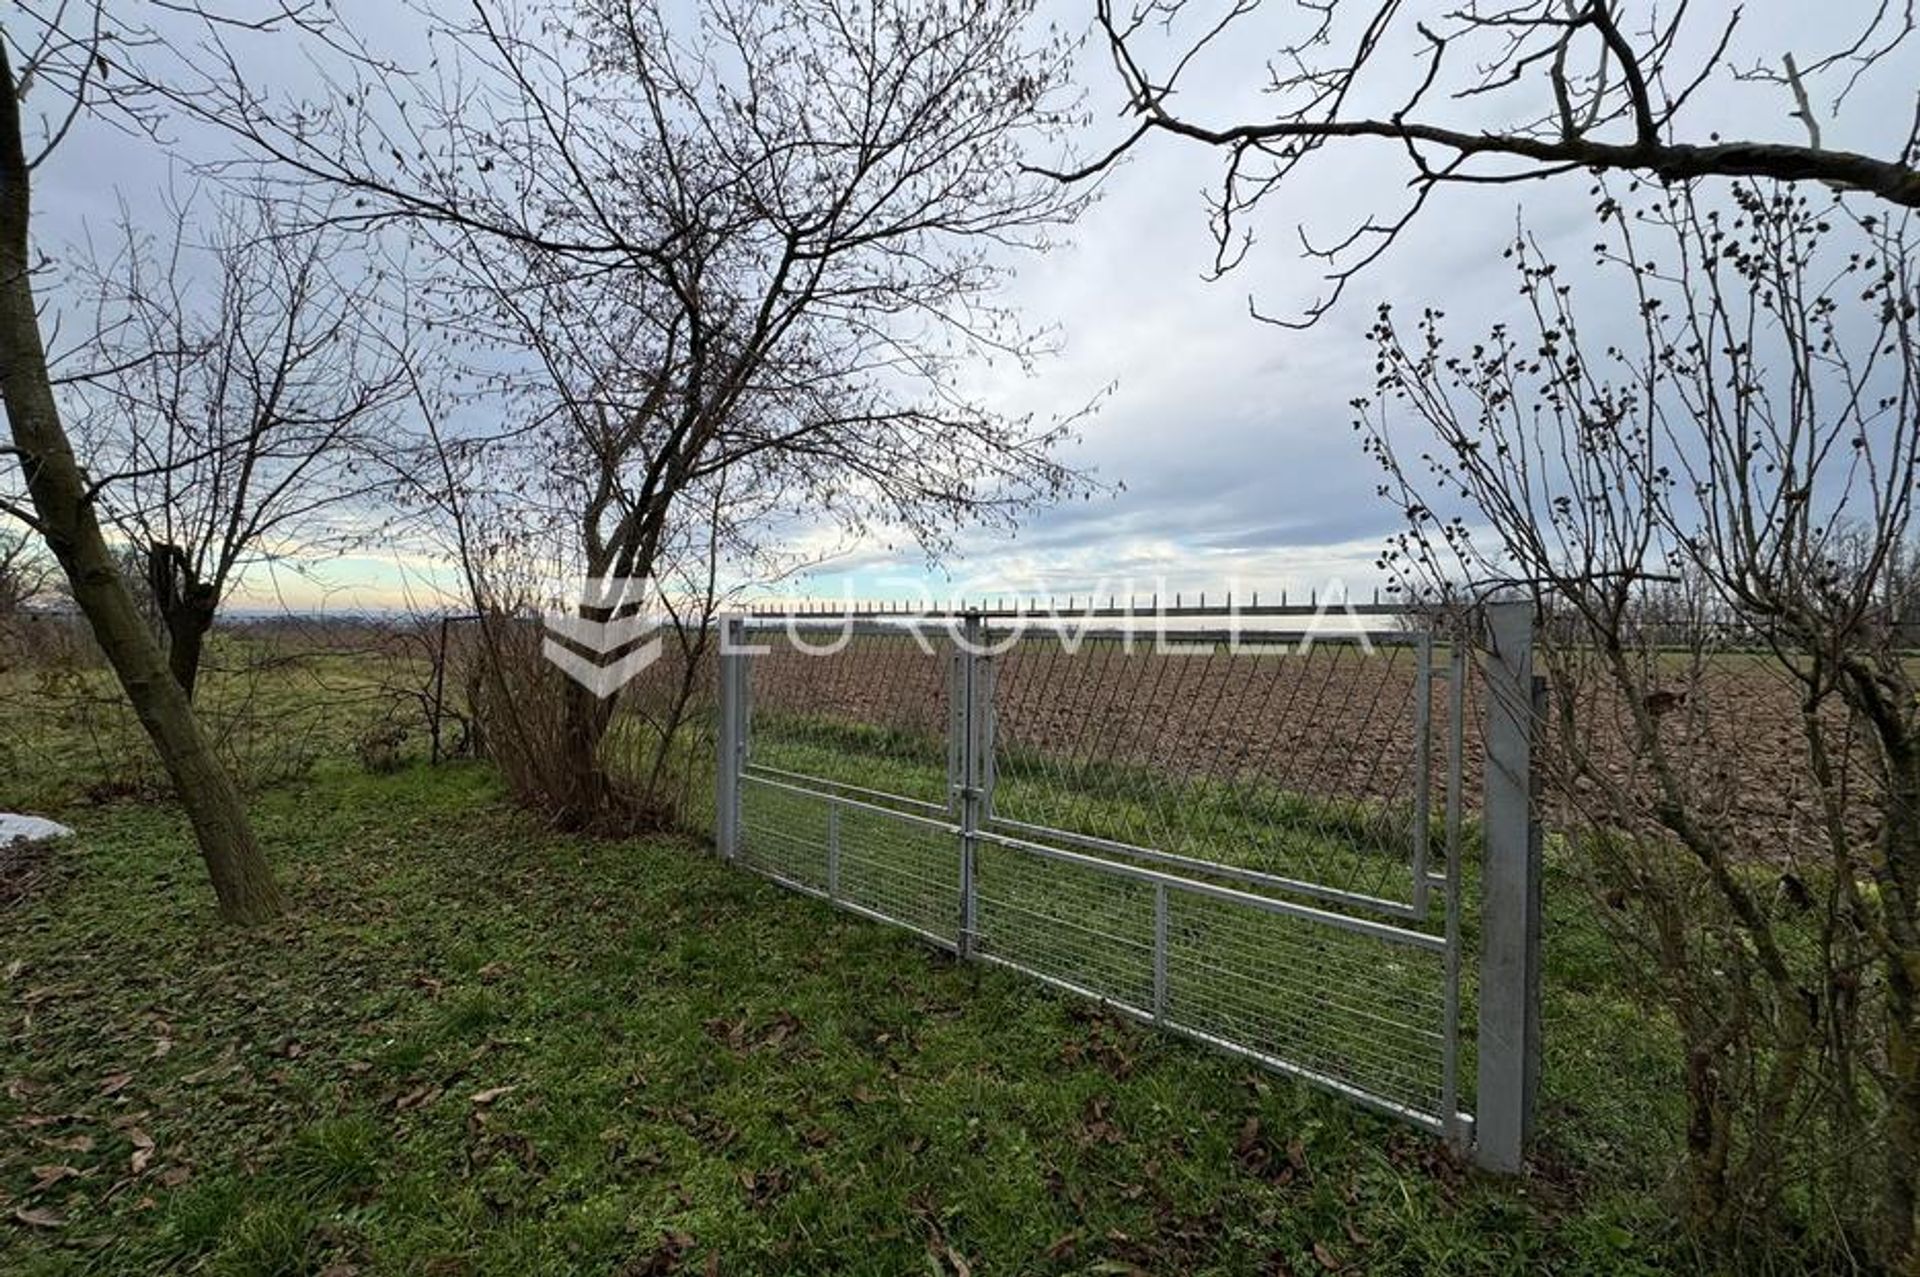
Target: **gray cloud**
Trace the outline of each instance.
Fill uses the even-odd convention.
[[[1442,305],[1463,330],[1483,329],[1512,305],[1515,284],[1498,251],[1513,232],[1517,205],[1525,203],[1529,228],[1577,266],[1593,240],[1587,179],[1579,175],[1529,187],[1446,190],[1398,246],[1350,291],[1345,305],[1311,332],[1286,332],[1248,318],[1249,296],[1270,312],[1291,313],[1325,290],[1317,268],[1296,253],[1295,222],[1331,236],[1404,197],[1404,164],[1394,147],[1359,144],[1326,152],[1303,181],[1252,219],[1261,241],[1240,271],[1221,282],[1202,278],[1213,259],[1202,194],[1218,177],[1220,157],[1199,148],[1161,140],[1107,180],[1100,201],[1057,252],[1023,265],[1010,297],[1038,324],[1056,325],[1065,347],[1032,378],[985,366],[968,376],[969,387],[1009,413],[1070,414],[1107,384],[1116,387],[1069,456],[1123,492],[1033,513],[1016,537],[967,533],[946,571],[968,579],[1089,584],[1098,577],[1160,572],[1195,585],[1227,573],[1298,586],[1330,573],[1371,578],[1368,562],[1392,521],[1374,494],[1375,470],[1355,444],[1347,401],[1371,388],[1371,358],[1364,335],[1376,301]],[[170,163],[153,145],[93,123],[80,128],[40,175],[35,228],[43,246],[73,240],[112,217],[114,190],[149,211]],[[1915,59],[1913,49],[1863,86],[1843,121],[1827,121],[1827,144],[1881,152],[1898,148],[1911,121]],[[1722,80],[1697,103],[1689,128],[1797,138],[1780,90]],[[1751,5],[1737,65],[1834,40],[1832,15],[1821,7],[1771,0]],[[1216,120],[1259,114],[1260,40],[1243,37],[1213,78],[1199,83],[1182,108]],[[924,573],[918,555],[874,545],[841,558],[812,582],[820,591],[901,589]],[[1099,123],[1088,148],[1119,126],[1103,53],[1086,57],[1089,102]],[[292,47],[256,51],[263,81],[299,78]],[[1086,21],[1085,0],[1060,0],[1055,13],[1069,27]],[[181,148],[202,159],[218,139],[186,137]]]

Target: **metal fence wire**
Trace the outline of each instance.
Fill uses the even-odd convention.
[[[1531,721],[1530,629],[1509,609],[1503,653],[1483,625],[1456,642],[1434,627],[1383,614],[1335,631],[1289,630],[1279,610],[1250,629],[1223,631],[1217,618],[1070,625],[1013,616],[732,618],[722,657],[718,842],[725,853],[784,884],[910,931],[963,957],[1009,968],[1440,1133],[1498,1169],[1518,1166],[1537,1061],[1537,870],[1526,730]],[[1471,905],[1483,939],[1479,965],[1465,961],[1463,915]],[[1468,840],[1482,847],[1484,864],[1462,865]],[[1476,670],[1499,696],[1473,696]]]

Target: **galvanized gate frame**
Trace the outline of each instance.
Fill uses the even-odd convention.
[[[1429,890],[1448,885],[1443,937],[1447,982],[1444,1116],[1430,1125],[1488,1170],[1515,1174],[1523,1169],[1538,1085],[1540,1054],[1541,843],[1536,819],[1532,741],[1543,692],[1532,672],[1532,606],[1522,601],[1483,604],[1468,630],[1484,708],[1477,1066],[1474,1113],[1455,1115],[1459,965],[1462,955],[1457,863],[1435,876],[1424,863],[1428,801],[1426,767],[1419,768],[1413,914],[1425,917]],[[873,806],[852,794],[828,804],[826,890],[769,873],[782,884],[878,920],[904,926],[959,957],[1004,965],[1071,992],[1101,998],[1101,994],[978,950],[976,877],[983,842],[1090,867],[1154,885],[1152,1006],[1138,1007],[1102,1000],[1148,1023],[1165,1022],[1169,889],[1233,898],[1253,907],[1331,922],[1349,930],[1406,940],[1408,933],[1308,905],[1269,899],[1143,867],[1111,864],[1092,855],[1041,845],[994,827],[994,756],[992,694],[995,667],[979,613],[956,616],[949,702],[947,811],[915,814]],[[952,941],[847,900],[839,889],[837,821],[843,804],[958,838],[960,912]],[[722,618],[715,846],[727,859],[740,861],[742,783],[746,775],[752,699],[746,617]],[[1450,858],[1457,855],[1465,686],[1470,664],[1458,641],[1449,667],[1435,671],[1423,644],[1415,702],[1424,751],[1431,677],[1448,679],[1450,766],[1445,797]],[[1396,1107],[1344,1084],[1218,1037],[1168,1024],[1179,1032],[1383,1110]],[[755,783],[810,793],[776,778],[756,777]]]

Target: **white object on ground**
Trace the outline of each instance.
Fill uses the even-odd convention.
[[[73,832],[70,828],[48,819],[32,816],[0,813],[0,849],[20,840],[33,841],[54,839],[71,836]]]

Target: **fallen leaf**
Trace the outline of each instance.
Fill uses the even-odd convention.
[[[155,1143],[152,1137],[138,1127],[129,1131],[129,1137],[134,1146],[134,1150],[130,1160],[131,1172],[135,1175],[142,1174],[152,1159],[155,1149]]]
[[[197,1085],[228,1076],[240,1070],[240,1066],[233,1062],[221,1062],[183,1076],[180,1080],[187,1085]]]
[[[149,1058],[153,1060],[164,1058],[173,1048],[172,1038],[160,1037],[155,1039],[153,1049]]]
[[[517,1089],[517,1084],[508,1084],[482,1090],[473,1094],[470,1101],[476,1105],[486,1105]]]
[[[1342,1266],[1341,1262],[1323,1242],[1316,1241],[1312,1247],[1312,1253],[1321,1266],[1329,1271],[1338,1271]]]
[[[102,1080],[100,1091],[101,1096],[113,1096],[128,1086],[134,1077],[130,1072],[110,1075]]]
[[[430,1085],[423,1085],[396,1099],[393,1104],[397,1110],[404,1111],[425,1107],[439,1098],[444,1091],[441,1087]]]
[[[172,1166],[161,1172],[158,1178],[160,1185],[169,1188],[176,1188],[187,1182],[191,1177],[191,1169],[185,1166]]]
[[[66,1220],[50,1210],[42,1208],[31,1208],[21,1207],[14,1210],[13,1217],[17,1222],[33,1227],[50,1229],[64,1227]]]
[[[56,1150],[83,1153],[91,1152],[96,1142],[91,1135],[77,1134],[72,1136],[58,1139],[42,1139],[38,1141],[42,1146]]]
[[[83,1172],[67,1164],[50,1164],[32,1167],[32,1173],[36,1181],[36,1189],[45,1189],[66,1179],[79,1177]]]

